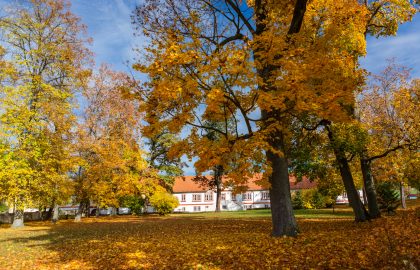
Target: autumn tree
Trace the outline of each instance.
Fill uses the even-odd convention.
[[[349,148],[355,151],[355,147],[351,146],[350,142],[346,142],[340,139],[338,134],[334,133],[334,121],[329,121],[332,119],[319,119],[315,121],[323,124],[330,139],[330,144],[333,148],[340,173],[346,188],[347,193],[355,214],[356,220],[363,221],[369,218],[375,217],[380,215],[377,206],[373,184],[368,172],[370,164],[364,157],[366,150],[359,142],[353,141],[356,142],[356,148],[359,147],[360,162],[364,176],[365,189],[367,192],[369,207],[369,214],[364,208],[354,184],[354,180],[350,167],[348,158],[349,154],[344,148]],[[378,37],[392,35],[396,34],[399,24],[410,20],[416,12],[415,4],[410,1],[359,1],[361,5],[364,5],[367,11],[365,18],[366,21],[364,34],[365,40],[368,35]],[[350,117],[357,118],[357,115],[354,115],[354,110],[353,106],[348,106],[348,112]],[[341,128],[341,134],[345,133],[346,127],[342,125],[344,123],[338,123]],[[356,131],[353,129],[359,124],[355,123],[351,123],[350,130]],[[363,130],[361,129],[357,132],[362,136]],[[355,94],[359,92],[360,89],[354,89]],[[336,143],[337,141],[345,142],[343,144]],[[355,156],[353,151],[349,156]],[[358,122],[355,118],[352,122]]]
[[[4,85],[0,103],[2,108],[0,115],[2,140],[6,142],[8,150],[1,155],[7,165],[1,169],[8,175],[2,179],[7,187],[7,199],[16,209],[13,227],[23,226],[23,212],[25,205],[43,205],[54,206],[68,198],[71,182],[67,174],[71,165],[72,126],[76,122],[72,111],[74,104],[73,98],[76,91],[82,87],[89,72],[85,68],[90,54],[84,46],[86,39],[83,38],[84,26],[80,24],[79,19],[70,12],[70,4],[66,1],[34,0],[8,10],[8,14],[0,20],[0,26],[7,56],[16,73],[15,79]]]
[[[396,1],[364,1],[363,3],[369,11],[368,15],[368,19],[365,32],[365,37],[369,36],[373,36],[377,38],[384,37],[396,34],[400,24],[404,23],[411,20],[418,10],[418,2],[414,1],[398,0]],[[360,164],[363,175],[364,184],[366,192],[368,198],[369,214],[372,219],[380,216],[379,208],[378,208],[373,180],[371,173],[371,162],[367,156],[368,151],[365,147],[360,154]]]
[[[365,177],[372,178],[372,170],[375,171],[376,179],[389,181],[394,178],[398,182],[407,182],[408,178],[404,176],[407,166],[412,159],[415,163],[415,155],[419,148],[419,119],[420,115],[417,109],[419,105],[419,93],[418,80],[409,80],[409,70],[392,62],[380,75],[373,75],[368,88],[362,94],[359,99],[360,117],[360,121],[369,134],[369,142],[363,150],[362,171]]]
[[[84,118],[78,129],[78,155],[80,162],[78,170],[74,173],[75,185],[75,192],[79,205],[79,209],[76,221],[80,220],[83,208],[88,208],[90,201],[94,201],[98,207],[109,207],[118,208],[122,197],[129,195],[141,196],[140,192],[150,197],[158,184],[157,175],[148,165],[143,156],[143,152],[140,148],[140,136],[139,129],[141,118],[136,101],[123,98],[123,94],[136,84],[124,73],[112,71],[109,67],[102,65],[92,79],[84,95],[87,103],[84,114]]]
[[[137,7],[133,17],[135,24],[152,40],[143,59],[135,68],[149,75],[149,80],[138,95],[145,100],[146,121],[150,124],[143,131],[152,135],[164,127],[172,132],[188,134],[185,139],[176,146],[174,151],[192,156],[195,152],[199,159],[195,167],[209,168],[208,155],[213,152],[229,160],[228,176],[239,184],[244,183],[256,172],[263,171],[270,185],[271,206],[274,236],[297,234],[297,225],[292,211],[288,167],[288,153],[292,143],[290,125],[293,119],[309,114],[332,120],[344,120],[349,118],[346,108],[354,104],[353,90],[358,88],[362,79],[362,73],[357,64],[357,57],[364,53],[364,33],[366,25],[366,8],[355,1],[311,1],[301,0],[278,4],[273,1],[196,1],[148,0],[144,5]],[[210,145],[198,132],[203,129],[217,131],[222,139]],[[235,129],[223,129],[213,128],[202,124],[208,121],[222,122],[230,118],[234,123]]]

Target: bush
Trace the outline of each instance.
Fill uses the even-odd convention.
[[[397,190],[396,191],[395,186],[393,183],[389,182],[383,182],[378,184],[376,188],[378,200],[379,209],[385,212],[385,210],[388,214],[393,213],[394,213],[397,208],[398,207],[400,202],[399,198],[399,194]]]
[[[121,199],[120,204],[122,206],[130,208],[131,212],[135,214],[136,215],[141,215],[144,207],[145,207],[145,200],[140,197],[141,196],[137,196],[131,195],[133,196],[126,196]]]
[[[293,209],[303,209],[304,207],[304,203],[301,192],[300,191],[296,191],[292,196],[292,203]]]
[[[292,199],[292,205],[294,209],[317,209],[326,207],[327,199],[324,195],[323,195],[316,189],[310,189],[312,190],[297,191],[293,194]]]
[[[8,208],[4,203],[0,202],[0,213],[5,212],[9,209]]]
[[[174,196],[164,191],[157,191],[156,193],[152,195],[150,199],[150,203],[154,208],[159,215],[165,215],[171,213],[179,204],[178,199]]]

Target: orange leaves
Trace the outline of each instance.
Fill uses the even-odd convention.
[[[270,226],[270,218],[229,218],[220,214],[218,218],[204,215],[178,215],[171,217],[142,217],[90,218],[79,224],[62,221],[54,227],[47,223],[34,227],[38,223],[33,223],[20,231],[0,228],[0,257],[1,261],[0,269],[25,269],[31,261],[40,269],[184,269],[352,269],[408,269],[419,266],[418,236],[419,225],[415,211],[407,211],[392,217],[387,217],[367,223],[357,224],[350,219],[298,219],[299,226],[303,232],[296,238],[273,238],[269,236]]]

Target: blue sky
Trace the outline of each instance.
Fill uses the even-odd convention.
[[[134,30],[131,24],[131,20],[130,16],[136,4],[140,3],[142,0],[71,0],[73,13],[80,17],[82,21],[88,28],[88,35],[93,38],[93,42],[90,48],[95,55],[95,59],[98,66],[102,63],[107,63],[111,64],[113,68],[122,71],[130,71],[130,63],[127,67],[127,61],[132,62],[136,55],[133,51],[134,47],[144,44],[144,39],[133,35]],[[398,32],[397,36],[377,39],[372,37],[368,38],[367,55],[361,61],[364,68],[371,72],[378,73],[386,66],[386,59],[395,58],[398,63],[412,68],[412,77],[420,77],[420,15],[416,15],[412,21],[401,26]],[[0,0],[0,7],[4,7],[8,4],[13,4],[20,0]],[[190,167],[184,170],[187,175],[194,174],[194,169]]]
[[[88,32],[94,41],[92,49],[96,56],[97,63],[106,62],[110,63],[118,70],[128,70],[124,63],[128,60],[132,60],[135,55],[132,51],[133,47],[144,42],[141,38],[133,36],[133,28],[130,21],[130,16],[133,9],[140,0],[72,0],[72,11],[82,18],[83,23],[88,26]],[[412,21],[401,26],[396,37],[378,38],[370,37],[368,40],[367,55],[362,61],[363,67],[372,72],[379,72],[386,66],[386,59],[394,58],[401,64],[413,68],[412,75],[420,78],[420,15],[416,15]]]

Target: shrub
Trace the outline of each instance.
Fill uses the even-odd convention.
[[[158,191],[152,195],[150,199],[150,203],[154,208],[159,215],[165,215],[171,213],[179,204],[178,199],[174,196],[164,191]]]
[[[302,209],[304,208],[304,204],[301,192],[300,191],[296,191],[292,196],[292,203],[293,209]]]
[[[5,212],[9,209],[8,208],[4,203],[0,202],[0,213]]]
[[[383,182],[378,184],[376,188],[378,200],[378,204],[381,211],[388,212],[388,214],[393,213],[394,213],[397,208],[398,207],[400,202],[399,198],[399,194],[396,190],[394,184],[390,182]]]
[[[133,196],[126,196],[121,199],[120,204],[125,207],[129,207],[132,213],[133,213],[136,215],[141,215],[144,207],[145,205],[145,200],[140,197],[141,196],[137,196],[131,195]]]
[[[326,196],[322,195],[317,189],[310,189],[312,190],[297,191],[293,194],[292,199],[292,205],[294,209],[316,209],[323,208],[326,206],[327,200]]]
[[[326,199],[318,190],[314,190],[314,191],[312,195],[312,204],[315,209],[325,208],[326,206]]]

